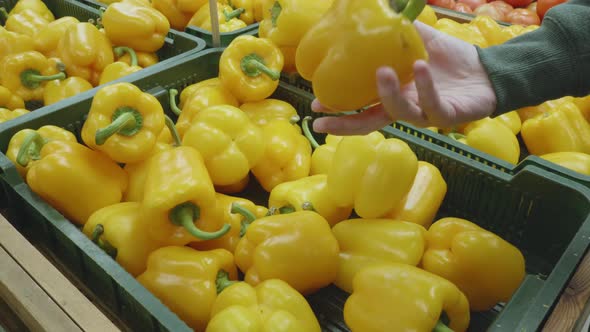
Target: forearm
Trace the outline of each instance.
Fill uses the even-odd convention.
[[[489,76],[497,97],[497,105],[495,114],[502,114],[526,106],[537,105],[545,101],[569,95],[578,97],[590,94],[590,0],[572,0],[555,7],[547,13],[540,28],[502,44],[484,49],[478,48],[480,59]]]

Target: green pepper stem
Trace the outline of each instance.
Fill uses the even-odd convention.
[[[289,123],[291,124],[295,124],[299,122],[300,120],[300,119],[299,115],[295,115],[291,117],[290,116]]]
[[[279,209],[279,213],[282,214],[287,214],[292,213],[296,211],[295,207],[294,207],[290,205],[286,205],[288,206],[284,206],[280,208]]]
[[[426,4],[426,0],[409,0],[406,5],[404,9],[402,10],[401,14],[406,17],[409,21],[413,22],[420,14],[424,8]]]
[[[238,282],[238,281],[231,280],[230,281],[228,272],[227,272],[223,270],[219,270],[216,279],[216,284],[217,294],[219,294],[226,288]]]
[[[276,214],[277,210],[277,208],[275,207],[270,207],[268,210],[268,211],[265,216],[271,216]]]
[[[56,74],[52,75],[41,75],[39,71],[34,69],[29,69],[23,71],[20,75],[21,84],[25,87],[29,89],[35,89],[39,87],[43,81],[47,81],[58,80],[62,80],[66,78],[66,74],[64,72],[60,72]]]
[[[16,162],[23,167],[26,167],[31,159],[36,160],[40,159],[40,151],[43,146],[46,142],[45,140],[38,132],[34,131],[27,135],[21,145],[16,158]]]
[[[316,212],[316,211],[312,203],[308,201],[307,201],[303,203],[302,204],[301,209],[305,211],[312,211]]]
[[[7,20],[9,15],[9,14],[5,8],[4,7],[0,7],[0,18],[4,19],[2,20]]]
[[[169,130],[174,141],[174,146],[181,146],[182,143],[174,123],[172,119],[166,115],[165,116],[165,122],[166,126]]]
[[[130,55],[130,66],[138,66],[138,60],[136,52],[132,49],[133,48],[122,46],[118,46],[120,47],[115,47],[113,50],[116,56],[119,57],[123,56],[126,53]]]
[[[141,129],[143,121],[143,116],[135,109],[128,107],[121,107],[116,110],[113,115],[111,124],[104,128],[97,130],[95,137],[95,141],[97,145],[103,145],[107,139],[116,134],[119,134],[125,136],[133,136]]]
[[[243,57],[241,61],[241,68],[244,73],[248,76],[253,77],[257,77],[263,73],[269,77],[274,81],[278,80],[280,77],[280,72],[274,70],[267,67],[262,57],[256,54],[252,53]]]
[[[169,92],[169,101],[170,107],[173,113],[175,113],[179,117],[182,112],[182,111],[177,105],[176,101],[176,97],[178,94],[178,90],[176,89],[170,89]]]
[[[195,237],[202,240],[209,240],[216,239],[226,234],[230,230],[231,226],[228,224],[224,224],[222,228],[215,232],[207,232],[200,229],[194,224],[194,221],[199,219],[200,215],[200,208],[193,203],[189,202],[180,204],[171,210],[169,216],[170,221],[175,225],[183,227],[189,233]]]
[[[446,326],[443,322],[439,320],[433,330],[433,332],[453,332],[453,330]]]
[[[278,17],[279,17],[282,10],[282,6],[280,5],[279,1],[275,1],[273,5],[270,10],[271,14],[271,19],[272,27],[277,27],[277,23]]]
[[[454,140],[457,140],[466,138],[466,136],[462,134],[454,132],[450,133],[447,135]]]
[[[303,131],[305,136],[310,142],[314,150],[318,148],[320,145],[317,141],[313,136],[310,130],[309,125],[309,121],[313,118],[310,116],[305,116],[303,120],[302,125]]]
[[[246,232],[249,225],[256,220],[256,216],[250,211],[235,202],[231,204],[231,211],[229,211],[233,214],[237,213],[242,215],[244,217],[241,223],[240,233],[240,237],[243,237]]]
[[[102,239],[101,237],[104,232],[104,228],[102,224],[97,224],[95,227],[91,236],[91,240],[97,245],[111,257],[114,259],[116,258],[118,251],[118,250],[107,241]]]
[[[243,8],[238,8],[230,12],[228,12],[224,10],[223,13],[225,17],[226,22],[228,22],[233,19],[238,17],[245,12],[245,9]]]

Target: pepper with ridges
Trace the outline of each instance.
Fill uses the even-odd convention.
[[[1,123],[12,120],[22,115],[29,113],[29,111],[25,109],[18,108],[13,110],[11,110],[4,108],[0,108],[0,123]]]
[[[556,152],[539,156],[544,159],[584,175],[590,175],[590,154],[579,152]]]
[[[240,105],[239,108],[248,115],[251,120],[258,126],[263,126],[274,120],[283,120],[295,123],[299,121],[299,117],[294,107],[290,104],[284,101],[276,99],[265,99],[257,102],[250,102]]]
[[[77,95],[81,93],[92,89],[93,87],[91,83],[82,78],[78,77],[69,77],[63,80],[57,80],[49,81],[45,86],[43,92],[43,96],[44,106],[47,106],[56,103],[60,101]]]
[[[193,0],[152,0],[151,3],[152,7],[156,9],[164,15],[168,20],[171,28],[180,31],[184,31],[190,19],[195,13],[205,2],[200,0],[197,1]]]
[[[34,37],[51,22],[42,17],[43,16],[34,11],[30,9],[26,9],[22,11],[17,13],[11,14],[6,17],[6,22],[4,26],[6,30],[29,36]],[[0,15],[4,12],[0,11]]]
[[[11,10],[9,14],[14,14],[22,12],[26,10],[32,10],[38,14],[46,20],[50,22],[56,19],[53,14],[42,0],[17,0],[14,6]]]
[[[337,146],[344,136],[338,136],[327,134],[325,140],[325,144],[320,145],[314,137],[309,127],[310,116],[306,116],[303,120],[302,126],[304,134],[309,141],[313,149],[313,152],[311,158],[311,162],[310,175],[324,174],[328,174]]]
[[[68,28],[80,22],[77,18],[71,16],[67,16],[58,19],[50,23],[35,35],[35,50],[42,53],[48,57],[58,57],[57,48],[60,40],[65,34]]]
[[[15,94],[5,87],[0,85],[0,108],[5,108],[10,110],[17,109],[21,109],[25,107],[24,100],[19,96]]]
[[[217,86],[221,85],[219,78],[215,77],[213,78],[207,79],[190,85],[183,89],[180,95],[180,101],[178,107],[182,109],[191,96],[202,87],[207,86]]]
[[[138,66],[138,61],[137,56],[134,50],[128,47],[119,46],[113,49],[115,56],[119,56],[124,53],[130,54],[131,59],[130,64],[120,61],[114,62],[105,67],[100,76],[99,85],[100,85],[116,80],[120,78],[131,74],[138,71],[142,70],[142,67]]]
[[[219,33],[234,31],[246,27],[246,23],[238,18],[244,12],[244,8],[234,9],[228,5],[217,4],[217,13],[219,25]],[[187,25],[199,27],[207,31],[212,31],[212,23],[210,13],[210,7],[208,3],[200,8],[191,18]]]
[[[32,37],[8,31],[0,31],[0,62],[5,57],[12,54],[16,54],[35,50],[34,41]]]

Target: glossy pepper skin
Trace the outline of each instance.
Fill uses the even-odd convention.
[[[33,191],[71,221],[79,225],[84,225],[92,213],[104,207],[120,202],[127,185],[127,177],[124,171],[114,162],[102,154],[75,142],[59,140],[53,140],[43,146],[43,138],[36,133],[28,137],[23,144],[21,150],[25,150],[33,144],[38,147],[42,146],[39,153],[40,159],[33,162],[26,175],[26,181]],[[25,159],[17,158],[17,162],[25,168],[29,161],[28,155]]]
[[[413,79],[413,63],[417,60],[427,60],[428,56],[421,38],[411,22],[417,17],[425,4],[424,0],[410,0],[401,14],[396,13],[387,0],[339,0],[334,3],[320,20],[308,30],[299,43],[296,54],[296,69],[304,79],[312,82],[314,93],[320,102],[329,109],[341,111],[355,110],[379,101],[375,77],[376,68],[387,65],[394,68],[402,86]],[[379,51],[367,54],[366,50],[373,48],[379,44]],[[355,19],[360,11],[364,12],[362,19]]]
[[[180,31],[184,31],[190,19],[195,13],[206,1],[182,0],[152,0],[151,3],[153,8],[157,9],[160,12],[168,19],[171,28]]]
[[[239,15],[239,19],[248,25],[255,23],[255,12],[256,0],[228,0],[228,2],[232,7],[242,11],[243,12]]]
[[[83,227],[83,233],[114,259],[128,272],[135,277],[139,275],[145,271],[148,255],[155,250],[159,248],[159,244],[153,240],[147,235],[140,216],[141,204],[136,202],[124,202],[107,206],[93,213]]]
[[[129,180],[129,184],[127,189],[124,194],[123,201],[130,202],[139,202],[143,201],[144,189],[147,175],[152,157],[153,156],[160,152],[172,149],[174,145],[166,143],[157,142],[151,152],[149,157],[137,163],[127,163],[124,168],[124,169],[128,176]]]
[[[485,15],[477,15],[469,24],[476,27],[480,31],[482,35],[485,39],[487,46],[492,46],[501,44],[505,42],[510,39],[510,34],[505,31],[494,19],[489,16]]]
[[[183,137],[183,145],[192,147],[198,150],[204,158],[207,169],[214,185],[230,185],[238,182],[248,175],[251,168],[257,165],[263,156],[265,144],[262,130],[250,121],[247,115],[238,108],[227,105],[218,105],[203,109],[194,116],[191,126]]]
[[[16,33],[8,31],[0,31],[0,62],[5,57],[11,54],[24,53],[22,52],[34,51],[35,47],[33,38],[29,36]]]
[[[360,271],[369,266],[381,263],[393,262],[417,266],[420,262],[426,246],[426,229],[414,223],[389,219],[349,219],[339,223],[332,228],[332,232],[338,241],[340,249],[340,256],[339,272],[334,284],[341,289],[349,293],[353,292],[353,278]]]
[[[268,97],[275,91],[278,86],[280,75],[284,62],[283,56],[280,50],[270,40],[255,37],[250,35],[241,35],[233,40],[222,53],[219,66],[219,78],[221,82],[241,103],[259,101]]]
[[[125,46],[138,51],[149,52],[155,52],[164,46],[166,36],[170,29],[170,24],[165,16],[156,9],[152,7],[124,1],[110,4],[102,16],[102,23],[107,37],[114,45]]]
[[[447,185],[438,168],[432,164],[422,161],[418,161],[418,169],[412,187],[408,193],[396,208],[386,214],[387,218],[406,221],[418,224],[427,228],[431,225],[443,201],[447,191]]]
[[[19,108],[12,110],[11,110],[4,108],[0,108],[0,123],[6,122],[14,119],[22,115],[29,113],[29,111],[25,109],[21,109]]]
[[[176,246],[161,247],[150,254],[147,263],[147,270],[137,277],[138,281],[151,292],[184,321],[188,326],[196,331],[204,331],[210,319],[211,310],[217,296],[217,281],[229,275],[229,279],[237,280],[237,271],[233,261],[233,256],[229,251],[222,249],[207,251],[197,251],[188,247]]]
[[[556,152],[539,156],[544,159],[584,175],[590,175],[590,155],[585,153],[579,152]]]
[[[434,28],[444,33],[452,36],[474,45],[476,45],[482,48],[485,48],[489,46],[484,36],[480,30],[475,26],[465,25],[456,21],[447,18],[443,18],[438,20],[434,26]]]
[[[15,94],[5,87],[0,85],[0,108],[5,108],[11,110],[24,108],[25,106],[24,100],[19,96]]]
[[[234,31],[248,26],[245,22],[238,18],[244,12],[243,8],[234,10],[231,6],[218,3],[217,8],[217,13],[220,33]],[[193,15],[187,25],[189,25],[198,27],[208,31],[212,31],[212,23],[210,13],[210,7],[208,3],[206,3]]]
[[[271,192],[276,186],[282,183],[303,178],[309,175],[311,159],[311,147],[309,141],[300,133],[300,129],[289,122],[282,120],[273,120],[263,127],[263,135],[265,143],[264,155],[257,165],[252,168],[252,172],[260,184],[267,192]]]
[[[290,104],[284,101],[276,99],[266,99],[256,102],[251,102],[240,105],[240,109],[257,125],[262,127],[274,120],[280,120],[291,121],[295,120],[299,121],[299,117],[294,107]]]
[[[43,54],[35,51],[13,54],[4,57],[0,64],[0,71],[2,74],[0,77],[0,84],[8,89],[25,101],[38,100],[43,100],[43,91],[45,82],[52,80],[65,78],[65,73],[59,71],[56,66],[52,66],[52,62],[46,58]]]
[[[43,54],[48,57],[58,57],[57,48],[60,40],[65,34],[68,28],[81,22],[76,18],[71,16],[66,16],[53,21],[39,31],[35,37],[35,50]]]
[[[514,135],[518,135],[520,132],[522,126],[522,122],[519,115],[517,111],[510,111],[512,112],[505,113],[494,118],[493,119],[497,121],[498,121],[506,126],[511,130]]]
[[[405,142],[394,138],[386,139],[379,131],[363,136],[352,136],[344,137],[340,142],[334,154],[328,177],[327,194],[337,206],[353,206],[357,214],[363,218],[380,218],[399,204],[410,190],[418,168],[418,161],[416,155]]]
[[[115,55],[123,53],[131,54],[131,60],[130,64],[121,61],[117,61],[112,63],[105,67],[103,71],[100,76],[99,85],[107,83],[141,70],[143,68],[138,65],[138,60],[134,50],[130,48],[126,47],[117,47],[113,49]]]
[[[476,311],[483,311],[491,309],[499,301],[507,302],[519,286],[525,275],[525,260],[520,250],[498,236],[466,220],[457,218],[443,218],[434,223],[428,230],[427,239],[427,248],[423,256],[422,265],[424,269],[440,276],[454,283],[468,298],[471,310]]]
[[[100,76],[105,67],[114,62],[114,57],[111,43],[104,33],[100,32],[94,25],[86,22],[83,22],[70,26],[66,31],[64,35],[60,40],[58,46],[58,57],[62,60],[66,67],[67,76],[77,76],[83,78],[93,84],[93,86],[97,86],[99,82]]]
[[[309,126],[310,116],[306,116],[303,120],[302,126],[305,136],[309,140],[313,150],[311,158],[311,162],[310,175],[328,174],[331,166],[335,151],[343,136],[338,136],[327,134],[325,138],[325,143],[321,145],[317,142],[310,130]]]
[[[539,115],[547,112],[551,112],[556,110],[561,105],[565,103],[573,102],[575,100],[571,97],[567,96],[559,99],[547,101],[539,105],[535,106],[526,107],[516,110],[519,115],[522,123]]]
[[[562,103],[554,112],[546,112],[524,122],[521,131],[522,137],[530,153],[536,155],[542,155],[555,152],[577,152],[590,153],[590,124],[586,121],[581,112],[574,103]]]
[[[203,87],[207,86],[211,86],[215,87],[221,85],[219,78],[215,77],[213,78],[207,79],[190,85],[186,87],[181,91],[180,96],[180,102],[177,106],[183,109],[187,101],[191,98],[194,93]]]
[[[79,77],[70,77],[63,80],[57,80],[49,81],[45,86],[43,92],[43,97],[44,105],[47,106],[56,103],[60,101],[77,95],[81,93],[92,89],[93,87],[91,83]]]
[[[85,144],[91,148],[103,152],[118,163],[133,163],[146,159],[156,143],[157,138],[165,124],[165,116],[161,105],[156,97],[142,91],[134,85],[129,83],[116,83],[104,87],[97,91],[93,99],[88,116],[82,128],[81,135]]]
[[[156,53],[140,52],[136,51],[137,63],[138,66],[144,68],[157,64],[159,61],[158,55]],[[119,56],[115,59],[120,62],[123,62],[131,66],[132,62],[131,56],[128,52],[124,52]]]
[[[193,147],[182,146],[163,151],[152,156],[146,178],[142,203],[142,208],[144,224],[149,230],[150,236],[156,240],[167,245],[177,245],[182,246],[194,241],[215,239],[222,236],[228,232],[231,226],[226,224],[222,226],[216,211],[216,203],[214,187],[209,176],[202,156]],[[215,223],[219,230],[215,232],[205,232],[198,228],[210,223]]]
[[[51,22],[43,18],[43,16],[34,11],[30,9],[25,9],[23,11],[9,15],[6,20],[5,26],[4,26],[6,30],[33,37],[35,36]]]
[[[10,10],[10,14],[14,14],[22,12],[26,10],[31,10],[35,12],[46,20],[50,22],[56,19],[55,18],[51,11],[48,8],[43,1],[39,0],[18,0],[15,4],[11,11]]]
[[[304,295],[312,293],[334,281],[337,276],[339,247],[327,221],[317,213],[309,211],[299,211],[281,215],[274,215],[258,219],[249,225],[245,235],[238,243],[235,253],[235,261],[240,270],[245,273],[245,281],[254,286],[265,280],[272,279],[281,279]],[[289,256],[288,265],[284,258]]]
[[[327,175],[321,174],[302,178],[294,181],[286,182],[279,184],[271,191],[268,205],[270,209],[275,209],[279,211],[286,209],[290,211],[297,211],[308,210],[316,212],[326,219],[331,227],[343,220],[348,219],[352,212],[352,207],[342,207],[336,206],[326,194],[327,180]]]
[[[353,293],[346,301],[344,305],[344,319],[349,328],[353,331],[371,332],[392,331],[450,331],[437,322],[443,311],[450,320],[449,326],[452,331],[463,332],[467,330],[470,319],[469,304],[464,294],[452,283],[438,276],[411,265],[395,263],[387,263],[368,267],[358,272],[353,280]]]
[[[272,279],[263,282],[254,287],[244,282],[239,282],[232,284],[226,288],[217,296],[211,311],[211,319],[205,332],[249,331],[266,332],[288,331],[299,332],[320,332],[321,328],[313,311],[304,297],[285,282],[278,279]]]

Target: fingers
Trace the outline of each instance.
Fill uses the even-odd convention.
[[[367,134],[373,131],[381,129],[393,122],[385,112],[378,106],[367,109],[361,113],[343,116],[329,116],[316,119],[313,123],[313,128],[315,132],[322,133],[327,133],[340,136],[349,135],[362,135]]]
[[[437,90],[431,73],[428,65],[425,61],[419,60],[414,65],[414,75],[416,88],[418,92],[418,102],[422,111],[427,119],[430,125],[439,126],[446,126],[450,123],[454,116],[449,109],[442,105],[440,96]]]

